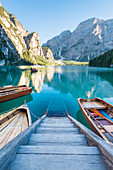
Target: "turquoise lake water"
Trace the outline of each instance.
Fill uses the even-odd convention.
[[[31,112],[32,121],[33,122],[37,120],[37,117],[41,117],[46,111],[50,102],[54,100],[55,106],[57,109],[61,109],[58,107],[59,103],[64,103],[70,115],[88,127],[88,125],[80,110],[77,100],[77,98],[90,98],[99,97],[105,100],[111,104],[113,104],[113,69],[111,68],[102,68],[83,66],[59,66],[55,67],[49,66],[51,67],[37,67],[39,71],[35,73],[31,73],[30,69],[20,69],[16,67],[0,67],[0,87],[13,84],[11,85],[16,85],[25,84],[32,87],[34,92],[30,95],[29,95],[6,102],[0,104],[0,113],[2,114],[7,112],[23,104],[25,99],[27,102],[27,104]],[[33,114],[36,115],[37,116],[33,116]]]

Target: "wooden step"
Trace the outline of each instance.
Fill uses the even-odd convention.
[[[60,121],[56,120],[58,121],[52,121],[46,122],[48,121],[43,121],[42,124],[72,124],[72,125],[74,124],[70,121]]]
[[[83,154],[87,155],[91,154],[89,155],[100,155],[100,153],[97,147],[83,146],[58,146],[59,145],[53,146],[35,146],[25,145],[21,145],[18,150],[17,153],[18,154],[50,154],[48,155],[53,154],[59,154],[74,155],[83,155]]]
[[[67,128],[72,127],[70,128],[75,127],[74,124],[70,123],[71,124],[59,123],[61,124],[57,123],[50,123],[52,124],[46,123],[41,123],[40,127],[46,127],[44,128],[49,127],[54,128],[52,127],[56,128],[54,127],[60,127],[61,128],[62,127]]]
[[[55,120],[56,119],[52,120],[53,119],[47,120],[46,119],[41,122],[43,123],[73,123],[69,120],[61,120],[63,119]]]
[[[24,154],[16,154],[15,160],[13,162],[10,167],[10,170],[30,170],[36,170],[34,169],[43,170],[77,170],[75,169],[82,170],[95,170],[93,169],[100,170],[105,170],[107,169],[103,160],[101,156],[100,155],[96,155],[90,154],[89,155],[85,153],[80,155],[59,155],[55,154],[51,155],[39,154],[26,154],[22,153]]]
[[[29,143],[27,144],[32,145],[50,145],[54,144],[52,145],[56,144],[54,145],[58,144],[63,145],[63,144],[74,145],[87,145],[85,146],[89,145],[87,143],[87,139],[86,141],[85,135],[79,134],[31,134],[29,141]]]
[[[58,127],[54,128],[49,127],[51,128],[39,127],[37,128],[35,133],[53,133],[51,134],[56,133],[62,133],[60,134],[65,133],[74,133],[79,134],[80,133],[78,128],[56,128]]]
[[[29,141],[27,145],[21,145],[18,150],[16,156],[9,169],[12,170],[32,170],[30,169],[37,170],[74,170],[78,169],[83,170],[105,170],[107,169],[103,159],[97,147],[90,147],[84,134],[79,134],[79,129],[75,127],[73,123],[72,124],[68,118],[47,118],[43,120],[43,124],[42,122],[39,127],[37,127],[36,131],[30,135],[30,137]]]
[[[63,121],[67,120],[71,120],[67,117],[53,117],[49,118],[51,117],[47,117],[44,119],[42,120],[65,120]]]
[[[61,114],[48,114],[48,117],[64,117],[62,116],[66,117],[68,117],[64,114],[65,115]]]

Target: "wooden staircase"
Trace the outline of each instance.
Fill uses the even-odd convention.
[[[45,117],[42,121],[40,125],[36,128],[35,132],[31,134],[28,143],[25,145],[20,145],[18,149],[14,160],[11,164],[9,169],[12,170],[66,170],[95,170],[93,169],[99,170],[103,170],[107,169],[106,165],[97,147],[93,146],[89,146],[85,135],[84,134],[80,134],[79,129],[80,128],[75,127],[75,126],[69,118],[64,116],[62,117],[50,117],[50,114],[49,117]]]

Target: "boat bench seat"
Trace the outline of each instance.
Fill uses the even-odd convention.
[[[104,133],[104,134],[109,140],[109,141],[113,143],[113,137],[108,133]],[[113,136],[113,132],[111,132],[112,134]]]
[[[108,107],[98,102],[83,102],[82,104],[84,108],[91,109],[89,108],[102,109],[106,109]]]

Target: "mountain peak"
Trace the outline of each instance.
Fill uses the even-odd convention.
[[[70,30],[66,30],[64,31],[59,35],[63,35],[61,36],[65,35],[64,36],[72,33],[71,32]]]
[[[104,21],[105,20],[101,20],[95,17],[91,18],[90,18],[80,23],[77,27],[72,33],[70,31],[70,36],[62,36],[67,34],[65,31],[60,34],[56,39],[53,38],[46,43],[45,46],[49,46],[52,51],[56,59],[60,57],[61,58],[77,60],[82,61],[89,61],[89,60],[94,58],[113,48],[113,19]]]
[[[81,22],[78,26],[78,28],[82,28],[85,29],[86,27],[86,29],[91,27],[93,27],[91,26],[97,23],[98,23],[99,19],[95,17],[91,18]]]

